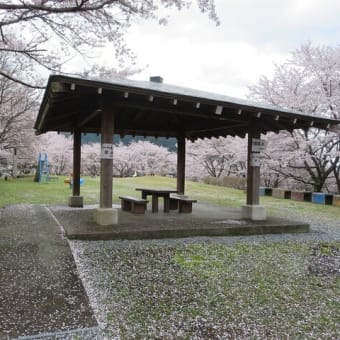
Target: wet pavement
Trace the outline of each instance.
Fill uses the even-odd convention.
[[[97,323],[77,270],[68,242],[64,237],[56,220],[47,207],[34,205],[15,205],[0,209],[0,339],[25,338],[36,338],[40,334],[50,334],[44,338],[51,338],[51,334],[77,330],[78,334],[83,329],[92,330],[97,328]]]

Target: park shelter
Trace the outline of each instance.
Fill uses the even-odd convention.
[[[73,170],[74,182],[72,195],[69,201],[69,206],[83,206],[83,201],[80,192],[81,133],[101,133],[101,145],[100,206],[96,213],[98,222],[104,224],[113,224],[118,222],[117,212],[112,209],[112,162],[113,134],[138,136],[173,137],[177,139],[177,189],[180,194],[185,192],[185,140],[194,141],[198,139],[232,136],[248,137],[247,202],[243,208],[243,217],[258,220],[265,219],[265,210],[259,203],[260,167],[258,161],[261,134],[299,129],[307,130],[312,127],[322,129],[327,131],[337,129],[340,121],[305,114],[254,102],[187,88],[165,84],[161,77],[151,77],[149,81],[140,81],[121,79],[114,79],[107,81],[58,75],[50,75],[35,125],[36,132],[40,134],[50,131],[73,133],[74,142],[73,159]]]

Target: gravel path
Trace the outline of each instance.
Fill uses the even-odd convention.
[[[90,242],[78,241],[69,241],[78,267],[79,272],[88,294],[100,327],[111,334],[108,338],[123,339],[129,339],[138,335],[140,324],[148,322],[145,338],[180,339],[184,338],[197,339],[205,339],[210,337],[199,330],[217,327],[214,323],[206,319],[194,318],[181,326],[181,315],[173,315],[171,321],[166,330],[157,328],[157,323],[146,315],[138,316],[146,319],[136,323],[136,328],[123,319],[130,313],[129,308],[138,310],[138,306],[132,307],[139,302],[141,291],[152,299],[152,294],[159,294],[159,286],[154,284],[153,280],[167,281],[163,287],[167,287],[168,281],[178,274],[179,267],[172,267],[173,261],[172,259],[177,250],[183,251],[188,246],[197,244],[204,245],[225,245],[230,246],[242,243],[255,244],[271,244],[275,242],[295,242],[308,243],[334,241],[340,241],[340,220],[335,220],[326,216],[305,215],[289,209],[277,211],[277,217],[287,217],[299,221],[308,221],[311,225],[311,232],[307,234],[293,234],[228,237],[196,237],[181,239],[146,240],[140,241],[94,241]],[[247,338],[258,338],[252,333],[237,334],[230,330],[231,337],[210,336],[211,339]],[[184,326],[193,330],[190,337],[185,337],[181,332]],[[337,254],[334,265],[336,273],[340,271],[340,259]],[[136,288],[139,284],[147,286],[147,288]],[[178,294],[185,296],[185,291],[178,291]],[[300,259],[292,257],[292,261],[300,261]],[[172,289],[165,294],[172,295]],[[174,303],[175,297],[168,303]],[[123,295],[125,288],[127,296]],[[197,299],[203,298],[198,294]],[[170,284],[173,289],[178,288]],[[187,273],[182,273],[185,278]],[[190,277],[185,279],[191,281]],[[202,288],[196,287],[198,291]],[[137,292],[135,296],[133,292]]]

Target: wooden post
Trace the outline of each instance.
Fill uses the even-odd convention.
[[[73,161],[72,184],[72,196],[69,197],[69,199],[68,203],[70,207],[83,207],[83,198],[80,194],[80,181],[81,159],[81,132],[78,128],[74,130],[73,139]]]
[[[108,105],[104,105],[102,110],[101,119],[101,164],[100,187],[100,208],[112,208],[112,186],[113,164],[113,144],[114,122],[114,114],[112,110]]]
[[[260,192],[259,194],[260,184],[260,168],[261,162],[260,153],[263,148],[262,142],[260,141],[261,133],[258,120],[254,120],[249,123],[248,134],[248,156],[247,179],[247,200],[246,205],[242,206],[241,213],[241,217],[247,219],[261,221],[266,220],[266,212],[264,207],[259,204],[259,200]]]
[[[261,133],[254,121],[249,127],[248,136],[248,156],[247,165],[248,163],[247,172],[247,205],[259,205],[259,199],[260,177],[260,166],[251,166],[252,148],[252,142],[253,138],[260,139]]]
[[[73,176],[72,195],[75,196],[80,196],[80,181],[81,161],[81,133],[77,128],[74,132],[73,141]]]
[[[185,167],[186,157],[185,159],[186,153],[186,145],[185,136],[179,136],[181,137],[177,137],[177,190],[179,194],[184,194],[185,190]]]
[[[112,208],[112,195],[113,155],[113,145],[114,123],[114,113],[109,101],[102,104],[101,109],[101,160],[100,183],[100,207],[94,210],[94,220],[99,225],[113,225],[118,224],[118,209]]]

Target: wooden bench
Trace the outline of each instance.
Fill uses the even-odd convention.
[[[121,199],[121,206],[122,210],[132,212],[130,213],[139,214],[145,214],[146,209],[148,201],[149,200],[134,197],[132,196],[119,196],[119,199]]]
[[[170,194],[170,210],[177,210],[179,206],[179,202],[178,198],[188,198],[188,196],[180,194],[174,193],[175,194]]]
[[[170,198],[170,209],[172,210],[176,210],[178,207],[179,213],[191,213],[192,211],[192,203],[197,203],[197,200],[191,199],[184,195],[171,195]]]

